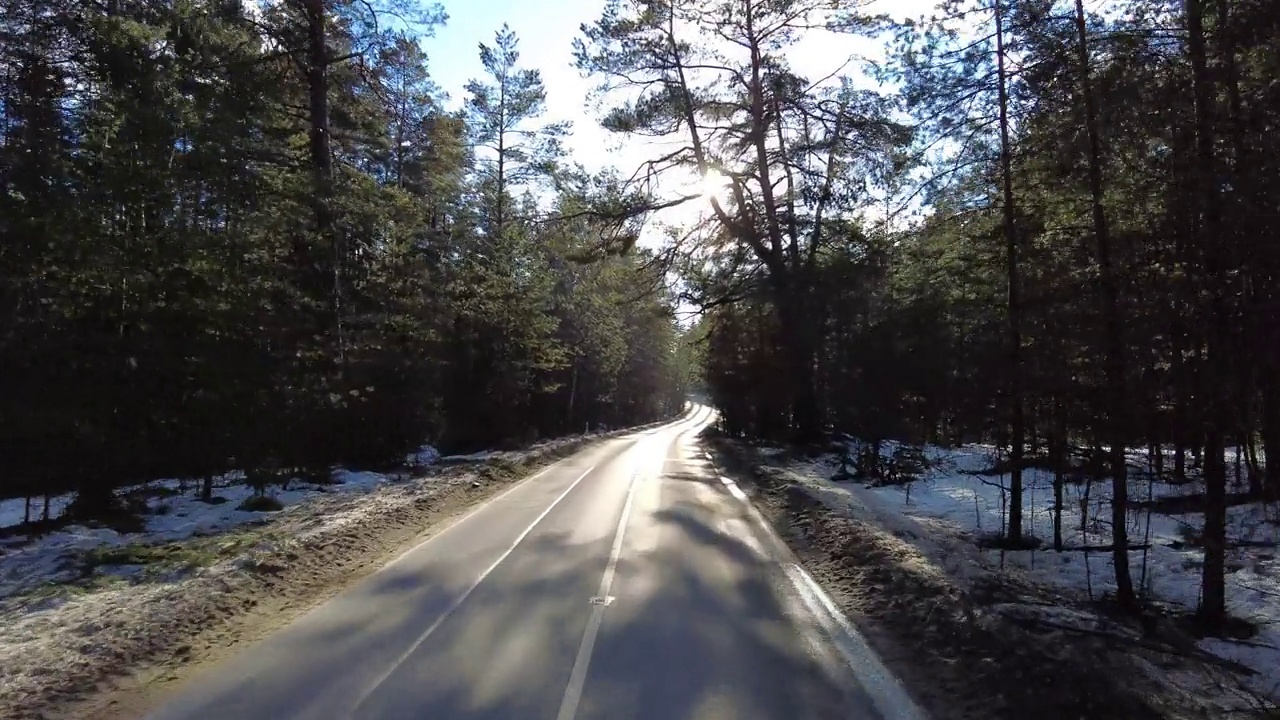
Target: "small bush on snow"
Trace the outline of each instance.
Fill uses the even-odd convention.
[[[251,512],[270,512],[282,510],[283,506],[281,502],[274,497],[263,495],[254,495],[245,499],[236,509]]]
[[[918,480],[928,470],[928,461],[922,448],[908,445],[897,445],[887,457],[880,453],[880,443],[868,443],[860,446],[854,461],[854,469],[852,477],[876,486],[909,484]],[[838,475],[847,475],[846,462],[842,457],[841,471]],[[844,478],[836,477],[837,482]]]
[[[509,458],[502,457],[493,459],[479,469],[479,474],[487,480],[501,480],[516,476],[520,473],[521,468],[520,464]]]

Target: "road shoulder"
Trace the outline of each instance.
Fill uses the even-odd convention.
[[[912,545],[869,518],[834,512],[788,475],[785,461],[759,455],[751,447],[708,434],[707,443],[717,464],[745,490],[750,499],[877,654],[934,720],[973,720],[980,718],[1063,720],[1122,718],[1134,720],[1203,717],[1171,706],[1129,661],[1106,644],[1087,638],[1037,636],[984,609],[999,600],[997,587],[991,597],[977,597],[918,552]]]

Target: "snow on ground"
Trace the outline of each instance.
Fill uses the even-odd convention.
[[[486,450],[468,454],[442,456],[440,460],[444,462],[461,462],[484,461],[491,459],[501,454],[501,451],[490,450]]]
[[[0,528],[13,526],[21,524],[27,516],[27,506],[24,497],[5,500],[0,500]],[[60,517],[74,496],[70,494],[53,496],[48,499],[49,505],[49,514],[51,518]],[[35,497],[30,500],[30,518],[37,521],[41,518],[45,501],[43,497]]]
[[[0,549],[0,600],[45,586],[74,580],[84,572],[79,561],[85,553],[104,547],[118,547],[136,544],[151,545],[222,533],[240,526],[262,524],[278,517],[290,517],[314,513],[317,505],[332,507],[335,499],[369,494],[390,483],[403,482],[401,475],[339,469],[333,471],[332,484],[320,485],[293,480],[283,487],[273,487],[266,493],[280,502],[285,509],[274,512],[252,512],[239,509],[242,503],[254,494],[254,490],[243,483],[243,473],[230,473],[215,479],[215,504],[198,500],[199,483],[163,480],[118,489],[120,495],[142,495],[147,508],[141,533],[120,533],[110,529],[69,526],[34,540],[22,536],[6,539]],[[326,514],[318,525],[331,530],[362,517],[377,504],[360,503],[342,511]],[[425,447],[412,455],[419,468],[440,458],[434,448]],[[9,511],[14,503],[19,508],[15,519],[8,513],[0,516],[14,525],[22,523],[22,499],[0,502],[0,510]],[[72,497],[62,495],[51,502],[51,517],[56,518]]]
[[[164,479],[119,488],[116,492],[119,496],[139,494],[159,494],[165,490],[176,492],[183,490],[190,492],[199,487],[199,480]],[[337,488],[344,491],[369,489],[397,476],[336,469],[333,478]],[[191,522],[177,523],[201,530],[200,517],[210,523],[204,530],[216,529],[219,525],[235,525],[234,516],[220,517],[226,513],[225,508],[216,512],[201,512],[187,503],[180,502],[183,506],[172,514],[192,518]],[[218,494],[237,505],[252,493],[243,485],[244,473],[239,470],[215,477],[214,484]],[[28,515],[25,498],[0,499],[0,529],[21,525]],[[438,450],[430,445],[426,445],[406,455],[404,465],[409,468],[427,467],[443,459]],[[48,497],[50,519],[59,519],[74,498],[73,493]],[[287,491],[274,493],[287,506],[291,500],[312,496],[317,486],[309,485],[310,492]],[[32,497],[30,504],[30,519],[39,520],[42,516],[45,497]],[[460,461],[486,459],[496,453],[491,451],[470,456],[456,456],[448,459]],[[170,503],[178,498],[152,499],[147,502],[153,508]],[[158,520],[156,524],[162,532],[168,530],[168,524]],[[291,487],[301,483],[291,480]],[[221,507],[204,505],[205,509]]]
[[[0,716],[71,686],[84,686],[150,648],[164,649],[202,630],[206,620],[216,621],[232,609],[227,600],[261,568],[279,568],[281,563],[310,562],[317,576],[325,571],[323,564],[343,558],[344,538],[358,538],[357,544],[376,545],[378,527],[404,509],[466,477],[428,476],[403,481],[375,473],[341,473],[346,483],[334,486],[300,486],[276,493],[286,509],[272,513],[246,513],[235,508],[252,491],[242,486],[219,487],[216,494],[229,500],[210,506],[188,496],[169,496],[150,501],[169,505],[168,513],[147,516],[147,531],[129,534],[72,526],[34,541],[0,559]],[[84,564],[91,553],[119,553],[122,563],[94,567]],[[172,560],[144,553],[176,548]],[[143,552],[142,565],[129,561],[130,552]],[[247,527],[269,522],[268,528]],[[177,546],[166,541],[187,539]]]
[[[1044,540],[1046,550],[1009,552],[977,547],[978,538],[1003,531],[1009,477],[978,474],[993,466],[994,448],[972,444],[957,449],[925,448],[929,467],[920,480],[903,485],[875,487],[858,482],[831,482],[840,462],[833,454],[795,467],[814,495],[830,506],[871,513],[878,522],[915,545],[954,577],[972,579],[977,573],[1016,572],[1037,583],[1053,587],[1070,599],[1085,600],[1115,590],[1111,552],[1052,551],[1053,473],[1037,469],[1024,470],[1024,531]],[[1256,669],[1260,674],[1248,682],[1251,689],[1280,699],[1280,564],[1275,547],[1246,547],[1229,549],[1227,587],[1229,612],[1257,626],[1259,634],[1246,641],[1201,640],[1200,648]],[[1131,544],[1151,547],[1129,552],[1133,581],[1156,599],[1193,610],[1199,602],[1202,549],[1188,546],[1187,539],[1201,533],[1203,516],[1197,513],[1169,514],[1131,508],[1127,520]],[[1108,546],[1111,540],[1109,481],[1065,485],[1062,517],[1063,542],[1069,547]],[[1253,503],[1228,509],[1228,542],[1274,543],[1280,533],[1280,516],[1276,507]],[[1130,478],[1131,500],[1187,495],[1195,486],[1150,482],[1144,472]],[[881,452],[889,458],[895,446],[886,442]],[[1135,454],[1130,464],[1141,464]]]
[[[410,467],[419,467],[433,464],[441,459],[441,455],[437,449],[430,445],[425,445],[420,447],[417,451],[408,454],[405,459],[405,464]]]
[[[237,508],[254,493],[237,473],[216,480],[216,505],[198,501],[199,482],[158,481],[125,489],[121,493],[144,493],[147,507],[142,532],[120,533],[110,529],[70,526],[36,539],[10,538],[0,552],[0,715],[39,702],[71,685],[85,686],[150,647],[163,649],[203,629],[202,620],[222,618],[229,612],[228,599],[254,574],[243,572],[286,563],[325,563],[377,545],[382,530],[403,520],[406,511],[447,487],[472,480],[468,474],[383,473],[335,470],[331,484],[318,485],[295,480],[267,491],[285,506],[277,512],[247,512]]]

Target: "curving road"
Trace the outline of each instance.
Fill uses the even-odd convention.
[[[718,476],[697,443],[697,433],[713,419],[710,409],[694,405],[686,417],[661,427],[628,435],[585,450],[522,482],[290,626],[194,680],[151,717],[155,720],[320,720],[791,720],[840,718],[914,720],[921,714],[807,575],[803,573],[733,483]]]

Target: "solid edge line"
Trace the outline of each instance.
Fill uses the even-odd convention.
[[[498,494],[481,502],[447,526],[407,550],[383,566],[383,569],[389,568],[402,560],[406,557],[463,523],[492,503],[496,503],[526,484],[567,463],[576,457],[577,453],[558,460],[529,476],[518,481]]]
[[[557,720],[574,720],[584,687],[591,656],[603,620],[606,604],[592,605],[592,611],[572,668],[567,686],[557,716]],[[632,480],[623,509],[597,596],[603,598],[608,597],[622,550],[625,531],[629,521],[637,489],[642,480],[637,475]]]
[[[797,560],[795,554],[775,532],[754,504],[743,494],[742,499],[749,514],[782,559],[777,561],[785,576],[801,597],[802,602],[826,629],[832,643],[882,717],[893,720],[929,720],[929,716],[916,704],[898,678],[880,661],[879,657],[825,591]],[[732,481],[720,474],[721,480],[727,484]],[[810,596],[816,601],[816,605],[809,600]]]
[[[896,676],[879,660],[878,656],[849,622],[827,594],[810,574],[799,563],[790,563],[787,574],[803,596],[807,594],[820,604],[820,608],[813,608],[806,597],[806,603],[818,614],[819,609],[840,631],[835,645],[845,661],[863,681],[863,688],[883,717],[898,720],[925,720],[926,716],[910,697]]]
[[[719,476],[721,481],[732,495],[737,499],[741,501],[749,501],[747,496],[734,481],[724,476]]]
[[[545,508],[521,533],[503,553],[488,566],[466,590],[453,601],[450,605],[391,665],[387,670],[378,677],[358,699],[352,708],[354,713],[395,671],[406,660],[463,604],[476,589],[519,545],[550,512],[596,468],[594,464],[574,480],[547,508]]]

